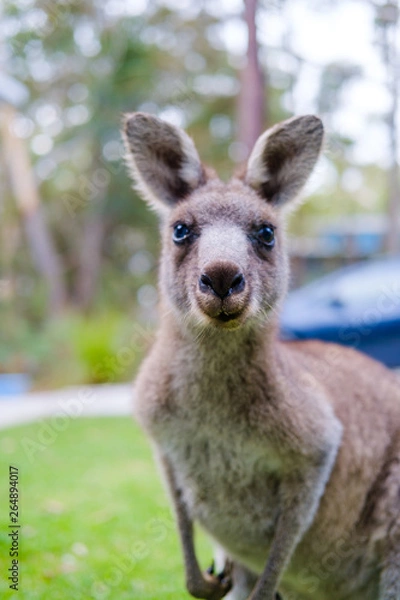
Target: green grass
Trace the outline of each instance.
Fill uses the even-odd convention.
[[[0,597],[25,599],[124,600],[188,600],[189,596],[184,589],[183,569],[176,531],[168,501],[153,461],[149,445],[135,424],[128,418],[69,419],[63,431],[56,433],[50,420],[2,431],[0,437]],[[19,468],[19,520],[20,524],[19,593],[8,588],[7,570],[10,566],[8,529],[9,521],[8,480],[9,464]],[[203,563],[211,559],[211,550],[203,535],[198,535],[197,545]]]

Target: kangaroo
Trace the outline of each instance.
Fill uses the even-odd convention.
[[[288,284],[288,258],[285,246],[285,215],[305,184],[319,157],[324,137],[322,121],[313,115],[293,118],[272,127],[258,139],[242,174],[223,184],[212,170],[202,165],[192,139],[179,128],[142,112],[125,116],[124,135],[128,161],[138,192],[161,216],[162,251],[160,265],[160,323],[152,349],[142,365],[136,381],[134,414],[152,441],[173,503],[183,553],[187,590],[195,598],[243,600],[400,600],[400,388],[396,375],[378,363],[352,349],[317,341],[281,342],[278,336],[278,312]],[[202,573],[196,555],[192,523],[198,522],[214,541],[216,566]]]

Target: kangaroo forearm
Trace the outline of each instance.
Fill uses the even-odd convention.
[[[321,466],[307,469],[306,479],[299,477],[293,477],[282,483],[281,495],[284,499],[282,503],[282,510],[278,520],[273,541],[267,563],[252,595],[250,600],[271,600],[275,598],[275,594],[282,576],[294,552],[297,545],[312,522],[318,509],[319,503],[332,469],[333,463],[336,456],[340,438],[339,429],[337,439],[326,454],[324,462]]]
[[[200,579],[202,577],[200,568],[196,556],[194,544],[193,527],[193,523],[189,516],[181,491],[177,485],[172,466],[166,457],[162,457],[161,462],[167,483],[172,500],[177,523],[183,556],[187,583]]]

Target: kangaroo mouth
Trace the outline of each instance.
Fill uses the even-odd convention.
[[[215,328],[226,329],[230,330],[239,328],[243,322],[243,316],[246,311],[242,309],[234,312],[229,312],[222,310],[216,314],[212,315],[206,313],[208,317],[210,325],[214,326]]]
[[[239,327],[244,321],[248,312],[249,303],[247,298],[243,297],[239,300],[234,296],[230,296],[222,301],[211,295],[202,295],[197,298],[198,307],[203,315],[206,319],[209,325],[216,327],[231,329]]]
[[[242,315],[243,311],[239,311],[234,313],[227,313],[223,311],[221,311],[221,313],[216,316],[215,319],[220,322],[223,323],[227,323],[231,321],[233,321],[237,319]]]

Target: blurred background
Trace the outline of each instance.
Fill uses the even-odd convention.
[[[257,136],[268,126],[295,114],[316,113],[323,118],[328,134],[326,151],[305,192],[309,199],[290,221],[292,269],[292,287],[297,287],[345,264],[400,253],[399,135],[399,12],[397,3],[366,0],[247,0],[196,0],[60,0],[2,0],[0,14],[0,375],[22,374],[16,385],[39,391],[74,384],[129,381],[151,340],[157,301],[156,281],[158,242],[156,219],[134,193],[125,169],[119,130],[122,112],[137,110],[149,112],[187,129],[195,141],[202,159],[226,178],[244,161]],[[398,262],[389,282],[400,281]],[[395,288],[394,304],[400,306],[400,290]]]
[[[157,220],[132,189],[125,169],[120,131],[122,113],[137,110],[150,112],[189,130],[203,159],[227,179],[245,160],[257,136],[269,126],[293,115],[316,113],[322,117],[327,131],[327,147],[304,194],[309,199],[291,218],[289,226],[292,269],[291,293],[282,311],[281,332],[285,338],[320,337],[355,346],[392,367],[400,367],[400,249],[399,134],[400,27],[397,1],[355,0],[1,0],[0,11],[0,474],[5,483],[10,466],[18,470],[20,539],[19,560],[20,589],[14,595],[5,576],[0,579],[0,596],[28,600],[73,598],[77,600],[190,600],[184,589],[182,561],[173,519],[145,438],[130,417],[131,391],[128,385],[151,342],[156,323],[158,239]],[[9,486],[0,485],[0,573],[7,574],[11,562],[8,529]],[[212,550],[203,535],[195,542],[203,568],[209,566]]]

